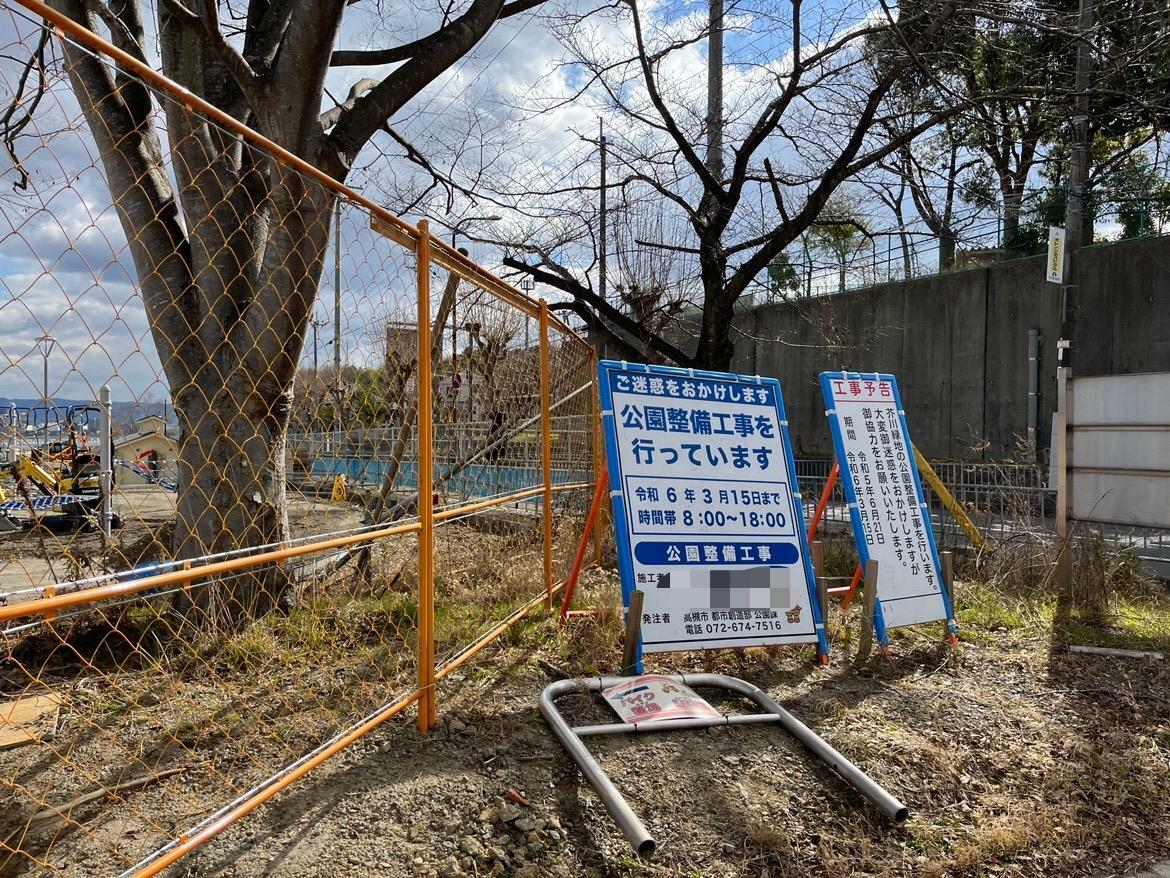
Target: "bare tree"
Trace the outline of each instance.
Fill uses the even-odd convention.
[[[731,329],[734,304],[774,259],[816,222],[839,185],[894,154],[905,144],[969,107],[961,101],[904,109],[888,99],[907,72],[921,64],[921,52],[937,51],[951,29],[970,27],[970,18],[957,16],[954,2],[928,0],[896,18],[873,16],[851,21],[840,11],[821,10],[814,18],[799,0],[752,8],[757,27],[767,25],[774,45],[789,45],[787,56],[741,59],[736,93],[727,98],[728,109],[721,121],[728,144],[716,167],[694,145],[706,139],[705,87],[682,73],[695,45],[707,39],[707,22],[669,20],[643,11],[635,0],[625,0],[608,11],[610,29],[627,37],[625,42],[597,39],[596,30],[575,19],[562,23],[561,38],[587,81],[574,94],[589,92],[608,105],[613,121],[610,148],[615,192],[645,186],[687,220],[688,232],[684,239],[647,241],[643,244],[693,260],[701,290],[701,322],[694,356],[684,354],[678,362],[710,368],[727,368],[733,356]],[[509,258],[505,264],[538,277],[571,278],[561,285],[599,321],[610,317],[588,294],[588,285],[534,246],[528,259]],[[565,187],[552,184],[541,193],[552,197]]]
[[[97,145],[112,198],[130,249],[157,348],[180,420],[178,520],[173,551],[180,557],[277,542],[288,537],[285,453],[294,379],[329,240],[334,195],[176,101],[160,99],[138,79],[112,67],[73,42],[62,43],[70,83]],[[430,32],[395,47],[333,51],[345,15],[362,5],[351,0],[250,0],[242,10],[224,0],[159,0],[154,26],[162,71],[180,85],[338,180],[344,180],[361,150],[380,132],[395,136],[389,123],[408,101],[475,46],[497,20],[534,8],[541,0],[473,0],[464,7],[442,3]],[[133,0],[51,0],[53,8],[95,32],[105,32],[116,47],[146,64],[154,47],[144,16],[150,5]],[[227,621],[263,612],[277,603],[286,585],[271,571],[192,591],[198,609],[206,620]],[[344,101],[321,113],[329,67],[369,67],[394,64],[384,76],[357,80]]]
[[[476,406],[489,418],[501,407],[503,393],[509,390],[515,392],[516,388],[506,386],[512,376],[504,366],[504,359],[514,352],[510,350],[514,341],[523,335],[525,316],[514,309],[501,308],[494,300],[485,300],[481,297],[470,306],[463,325],[469,343],[463,357],[467,365],[467,380],[472,383],[468,391],[477,394]],[[527,376],[526,386],[531,387],[538,381],[539,371],[539,367]],[[526,351],[518,354],[523,358],[529,357]]]
[[[838,190],[826,205],[824,211],[809,231],[809,241],[813,248],[823,252],[832,259],[838,271],[838,292],[845,292],[848,267],[867,241],[873,241],[859,214],[859,205],[849,192]]]
[[[616,211],[611,219],[614,236],[617,273],[612,282],[626,313],[652,333],[660,335],[668,322],[697,299],[698,285],[686,255],[646,243],[672,240],[686,231],[656,199],[643,198],[628,202]]]
[[[954,267],[957,243],[963,230],[970,225],[979,211],[968,206],[969,194],[964,188],[969,181],[966,176],[981,163],[979,158],[966,151],[957,131],[955,120],[946,120],[931,138],[904,145],[880,167],[896,176],[907,188],[919,217],[938,241],[938,271],[946,271]]]
[[[912,233],[908,225],[906,209],[907,179],[901,175],[893,176],[883,173],[874,178],[863,180],[864,184],[877,198],[893,217],[902,257],[902,277],[907,280],[913,276],[916,254]]]

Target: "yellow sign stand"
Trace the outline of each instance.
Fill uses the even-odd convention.
[[[346,502],[348,499],[348,493],[346,480],[344,474],[338,474],[333,483],[331,498],[331,502]]]
[[[979,529],[971,520],[959,502],[949,491],[923,455],[915,447],[914,451],[918,470],[942,502],[944,506],[964,531],[968,538],[975,547],[982,548],[985,538]]]

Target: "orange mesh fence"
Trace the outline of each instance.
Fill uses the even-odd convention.
[[[4,141],[9,160],[0,195],[0,639],[0,872],[7,874],[155,874],[380,723],[418,700],[422,727],[434,724],[437,678],[477,652],[528,610],[540,606],[569,572],[594,480],[595,397],[593,355],[585,343],[533,301],[419,229],[407,225],[70,24],[51,33],[32,1],[0,7],[5,34],[0,73],[8,109]],[[102,120],[130,108],[160,137],[115,140]],[[131,150],[152,173],[128,173]]]

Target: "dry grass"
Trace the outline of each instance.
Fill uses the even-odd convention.
[[[716,670],[741,676],[769,689],[838,748],[907,802],[913,817],[901,830],[889,826],[794,747],[777,757],[767,748],[752,752],[753,730],[712,746],[706,736],[680,737],[669,747],[700,747],[693,755],[662,751],[678,780],[649,795],[658,810],[677,822],[677,835],[651,867],[606,861],[611,874],[693,875],[696,851],[703,851],[704,874],[770,875],[1085,876],[1147,862],[1170,849],[1170,663],[1069,655],[1053,648],[1057,601],[1049,583],[1050,545],[1019,539],[962,560],[956,599],[965,645],[949,655],[935,626],[900,631],[891,657],[854,669],[847,661],[857,624],[856,613],[837,617],[834,667],[816,671],[809,650],[733,650],[654,657],[652,671]],[[16,658],[70,684],[76,693],[63,716],[63,733],[83,722],[95,724],[159,764],[172,757],[194,762],[183,795],[222,805],[224,791],[213,780],[238,768],[239,787],[335,730],[341,722],[412,682],[416,616],[413,536],[380,545],[365,583],[337,575],[305,586],[289,613],[272,615],[230,636],[167,644],[154,636],[163,617],[137,608],[114,619],[122,643],[141,643],[134,664],[119,664],[109,624],[98,622],[21,646]],[[438,531],[436,583],[439,657],[456,651],[542,589],[538,530],[494,525],[489,531],[456,524]],[[615,673],[621,657],[622,624],[617,577],[595,570],[583,578],[576,606],[602,610],[558,628],[553,620],[533,616],[468,669],[467,684],[491,673],[496,686],[515,686],[534,735],[544,731],[530,707],[540,682],[523,675],[536,655],[578,674]],[[1170,643],[1170,599],[1126,558],[1089,544],[1078,550],[1077,570],[1087,587],[1108,589],[1105,614],[1070,613],[1065,635],[1139,648]],[[745,749],[766,767],[725,783],[710,764]],[[553,874],[582,874],[591,841],[554,864]],[[854,560],[845,546],[832,547],[836,570],[851,571]],[[62,638],[70,641],[69,663],[45,664]],[[74,755],[98,764],[112,755],[94,744]],[[572,534],[558,534],[557,557],[571,556]],[[168,781],[154,791],[162,802],[177,781]],[[110,674],[111,686],[92,682],[95,670]],[[105,804],[86,820],[101,825]],[[62,774],[61,795],[74,792]]]

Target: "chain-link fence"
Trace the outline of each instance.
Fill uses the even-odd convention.
[[[1002,542],[1021,535],[1052,535],[1056,509],[1056,490],[1049,485],[1049,470],[1036,464],[1008,462],[996,463],[943,462],[932,464],[932,468],[953,499],[982,534],[994,542]],[[1075,535],[1086,538],[1097,535],[1110,548],[1128,552],[1156,575],[1165,577],[1170,568],[1170,535],[1164,530],[1138,526],[1077,521],[1074,527]],[[948,510],[943,499],[924,478],[923,486],[940,549],[968,547],[971,541],[961,522]],[[796,461],[799,481],[806,509],[806,518],[811,518],[831,470],[833,461],[826,459],[802,459]],[[831,490],[820,520],[835,528],[849,528],[848,510],[839,480]]]
[[[156,874],[380,723],[418,701],[421,728],[434,724],[437,680],[485,646],[529,610],[548,604],[572,562],[595,475],[595,362],[587,345],[538,304],[419,228],[411,227],[70,22],[33,3],[0,7],[6,37],[0,72],[9,111],[0,265],[0,395],[0,788],[0,872],[7,874]],[[115,136],[112,119],[134,113],[133,137]]]
[[[1047,486],[1047,471],[1034,464],[1012,463],[971,463],[946,462],[931,464],[940,481],[972,522],[985,536],[1005,537],[1019,530],[1050,530],[1055,508],[1055,492]],[[947,508],[943,499],[924,478],[923,487],[941,548],[966,546],[971,543],[961,524]],[[797,461],[798,478],[805,504],[811,514],[830,474],[833,461],[825,459],[802,459]],[[833,487],[823,514],[823,521],[849,525],[848,510],[839,481]]]

